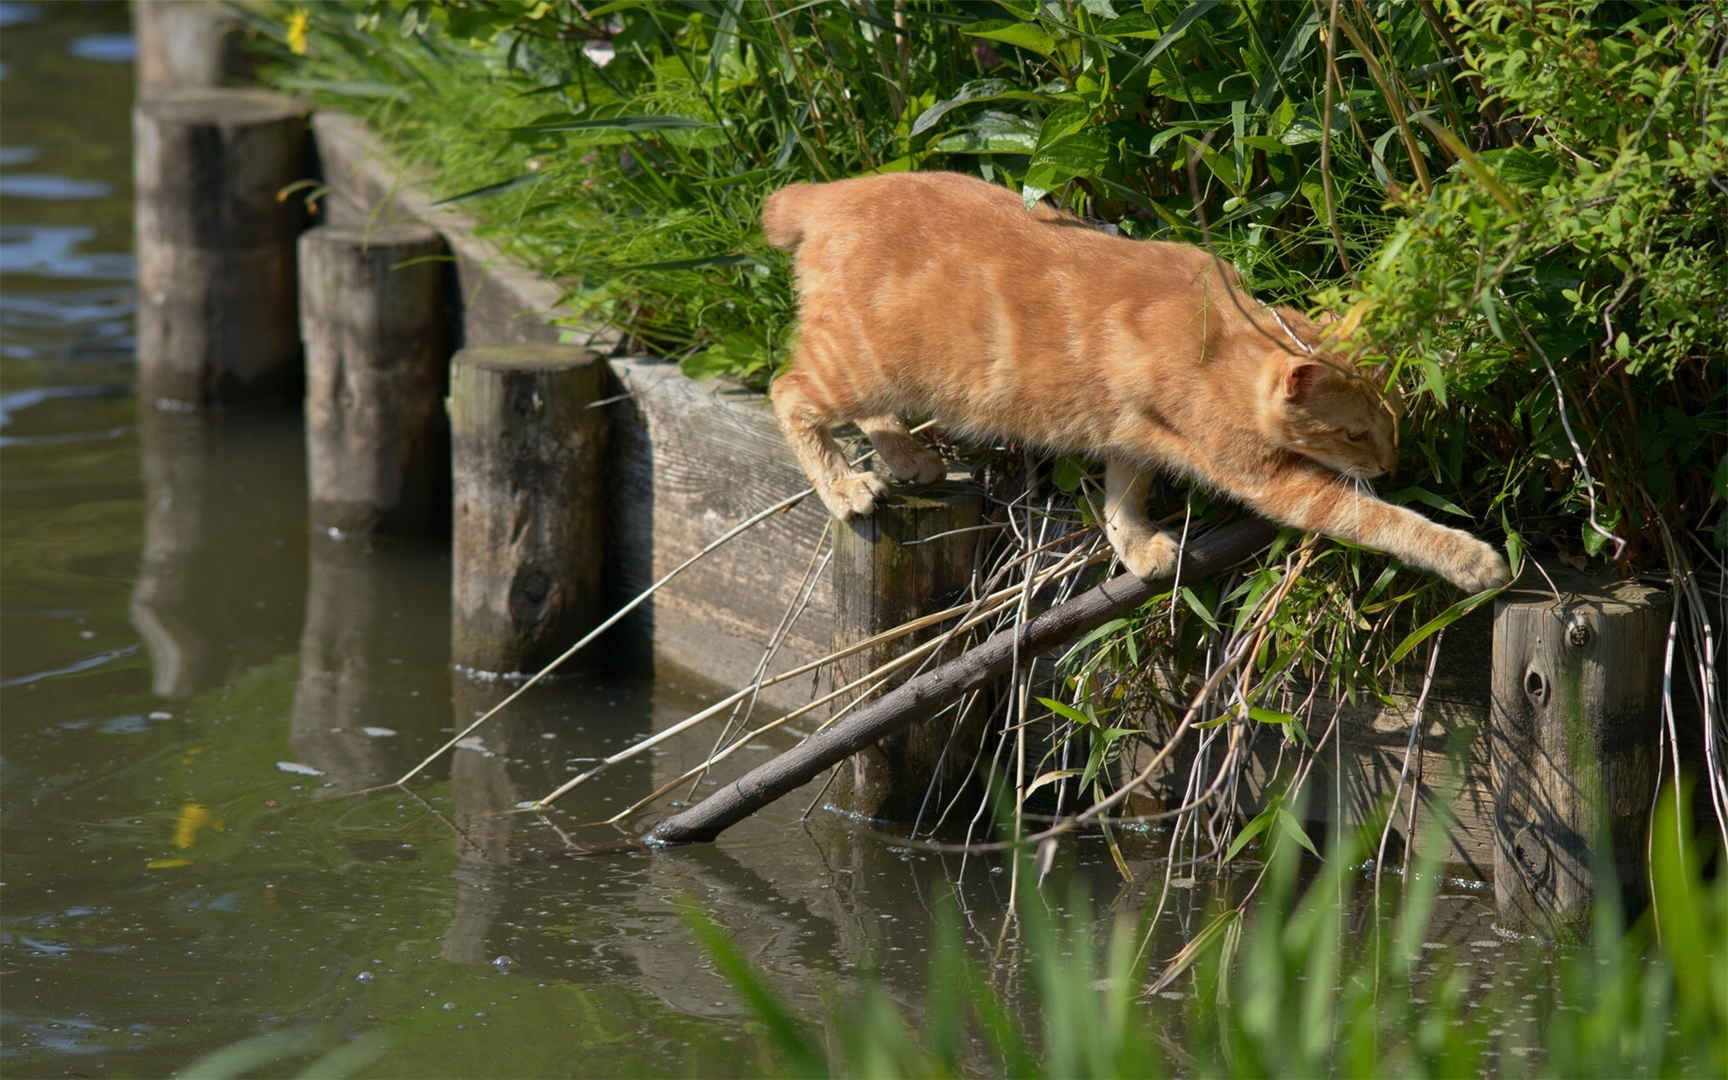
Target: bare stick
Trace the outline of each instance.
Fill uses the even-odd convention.
[[[1020,625],[996,633],[975,649],[895,688],[863,709],[720,789],[697,805],[657,824],[643,837],[648,843],[665,845],[713,840],[721,831],[802,784],[850,754],[937,711],[950,700],[997,677],[1012,665],[1015,655],[1039,655],[1129,611],[1158,593],[1169,579],[1146,580],[1125,573]],[[1200,580],[1252,555],[1270,539],[1273,527],[1254,518],[1232,524],[1197,539],[1184,557],[1188,580]]]
[[[536,801],[535,807],[545,807],[573,789],[614,765],[630,759],[718,714],[761,689],[801,676],[840,659],[961,615],[969,616],[958,630],[969,629],[1000,610],[1003,602],[1018,592],[1020,586],[1013,586],[969,604],[958,605],[912,620],[782,673],[753,683],[688,717],[609,756]],[[1041,585],[1064,568],[1065,560],[1040,573]],[[817,703],[825,703],[837,695],[831,694]]]
[[[841,697],[875,679],[940,650],[956,636],[997,614],[1013,600],[995,595],[971,606],[959,606],[903,624],[822,658],[740,690],[726,698],[606,758],[533,803],[528,809],[542,809],[609,767],[636,756],[710,718],[761,688],[798,676],[839,659],[954,615],[976,611],[957,626],[853,681],[741,737],[743,743]],[[1080,567],[1067,565],[1066,559],[1038,575],[1042,585],[1061,570],[1072,572]],[[728,749],[704,764],[712,764],[730,753]],[[1016,593],[1018,586],[1002,592]]]
[[[797,504],[813,492],[807,488],[762,510],[719,537],[656,581],[527,680],[513,692],[394,782],[398,786],[405,784],[421,771],[504,708],[639,606],[672,579],[718,548],[762,521]]]

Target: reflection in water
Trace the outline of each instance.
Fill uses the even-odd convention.
[[[448,625],[447,562],[442,553],[411,547],[379,546],[364,538],[340,539],[313,532],[309,539],[305,613],[299,648],[300,668],[291,721],[291,739],[297,760],[319,770],[337,794],[391,782],[417,762],[427,744],[436,745],[445,716],[436,701],[438,686],[415,687],[415,673],[448,666],[447,641],[427,630]]]
[[[260,612],[298,611],[304,589],[305,478],[298,417],[237,414],[211,419],[140,405],[137,412],[144,497],[143,550],[131,601],[131,617],[151,656],[153,691],[160,697],[179,700],[219,684],[241,668],[280,651],[271,629],[285,620],[260,618]]]
[[[585,685],[589,675],[555,681],[517,701],[456,747],[448,763],[455,849],[458,858],[456,907],[442,947],[446,960],[479,965],[509,953],[508,943],[500,942],[501,924],[512,911],[508,869],[522,859],[537,861],[558,856],[564,845],[562,832],[548,826],[547,816],[514,813],[518,805],[542,796],[599,757],[648,734],[649,702],[640,682],[623,679],[603,688]],[[515,680],[475,678],[457,670],[450,678],[452,730],[464,729],[516,689]],[[574,810],[583,821],[608,815],[613,808],[587,791],[588,800],[575,799],[561,817]],[[646,767],[626,765],[619,770],[619,780],[633,788],[646,781]],[[609,698],[606,709],[595,709],[599,693]]]

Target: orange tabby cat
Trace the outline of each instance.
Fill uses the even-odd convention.
[[[1324,359],[1320,331],[1298,312],[1262,307],[1241,289],[1230,268],[1195,246],[1114,238],[1046,207],[1026,212],[1019,195],[956,173],[886,175],[788,187],[770,196],[762,217],[767,240],[794,255],[800,318],[792,366],[771,387],[774,411],[818,495],[838,519],[868,515],[886,489],[880,477],[850,468],[828,428],[854,420],[897,479],[926,483],[945,475],[943,460],[910,436],[901,415],[933,416],[960,435],[1013,438],[1056,451],[1099,455],[1106,461],[1105,529],[1126,567],[1145,578],[1172,571],[1178,543],[1146,516],[1144,476],[1154,468],[1174,469],[1235,497],[1270,519],[1377,548],[1474,592],[1507,582],[1508,566],[1495,549],[1469,535],[1372,497],[1357,482],[1390,470],[1395,463],[1395,419],[1373,385]]]

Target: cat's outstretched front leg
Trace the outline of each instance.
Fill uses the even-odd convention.
[[[849,465],[828,428],[837,420],[818,404],[801,372],[795,369],[774,382],[771,390],[772,404],[782,430],[818,496],[833,516],[841,520],[871,515],[877,498],[886,494],[886,483],[873,473],[856,471]]]
[[[1128,570],[1143,578],[1149,579],[1164,576],[1174,571],[1179,553],[1179,542],[1151,522],[1145,511],[1148,473],[1134,464],[1111,457],[1106,463],[1105,501],[1103,526],[1107,537]]]
[[[1265,516],[1302,528],[1382,550],[1408,564],[1435,572],[1466,592],[1474,593],[1506,584],[1512,578],[1507,563],[1497,550],[1466,532],[1440,525],[1413,511],[1388,504],[1321,467],[1294,460],[1273,472],[1259,492],[1247,500]]]

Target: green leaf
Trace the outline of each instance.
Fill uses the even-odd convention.
[[[1581,524],[1582,540],[1586,553],[1592,557],[1598,556],[1609,541],[1609,537],[1599,530],[1587,519]],[[1596,523],[1609,533],[1613,533],[1620,522],[1621,514],[1617,508],[1607,510],[1598,514]]]
[[[533,183],[541,179],[543,174],[539,172],[529,172],[501,181],[489,184],[437,200],[430,205],[437,206],[446,205],[469,199],[497,194]]]
[[[1177,42],[1193,22],[1217,5],[1218,0],[1197,0],[1179,14],[1156,42],[1120,82],[1126,83],[1132,80],[1140,71],[1149,66],[1165,51]]]
[[[1062,455],[1057,458],[1052,469],[1052,481],[1058,489],[1066,493],[1073,493],[1079,489],[1088,472],[1085,459],[1072,455]]]
[[[1037,697],[1036,701],[1048,708],[1053,712],[1075,722],[1085,725],[1096,725],[1096,718],[1083,711],[1073,706],[1047,697]]]
[[[1319,857],[1319,852],[1314,844],[1293,814],[1281,804],[1278,805],[1276,819],[1280,833],[1293,839],[1315,857]]]
[[[1274,802],[1263,810],[1238,832],[1224,856],[1224,862],[1231,862],[1248,843],[1271,826],[1276,819],[1280,806],[1275,799]]]
[[[1029,154],[1037,147],[1038,131],[1035,121],[1026,117],[988,109],[962,129],[937,140],[929,149],[937,153],[960,154],[985,154],[1008,153]]]
[[[1505,586],[1475,594],[1457,602],[1406,636],[1392,652],[1389,662],[1395,664],[1399,662],[1420,644],[1435,633],[1443,629],[1499,594]]]
[[[753,256],[735,253],[656,262],[628,264],[606,267],[608,273],[622,273],[636,271],[658,271],[694,269],[712,266],[728,266],[751,265],[758,263]]]
[[[1185,603],[1214,631],[1219,630],[1219,624],[1211,611],[1199,598],[1189,586],[1181,586],[1180,594]]]
[[[967,35],[1001,42],[1022,48],[1048,58],[1054,53],[1056,43],[1052,36],[1034,23],[1011,20],[988,20],[970,24],[961,28],[961,32]]]
[[[1415,501],[1449,514],[1469,519],[1471,515],[1461,507],[1439,495],[1418,486],[1409,486],[1393,494],[1390,501],[1401,504]]]
[[[1257,706],[1251,706],[1249,710],[1250,717],[1256,722],[1274,724],[1287,727],[1293,725],[1296,719],[1294,715]]]
[[[936,103],[923,111],[915,120],[909,132],[910,136],[917,136],[933,127],[941,118],[954,109],[975,101],[997,100],[1012,94],[1025,92],[1015,90],[1014,85],[1005,79],[985,78],[966,83],[952,96]]]
[[[512,135],[522,135],[596,131],[614,131],[635,132],[713,128],[715,124],[690,117],[673,115],[636,115],[590,120],[559,120],[513,127],[503,129]]]

